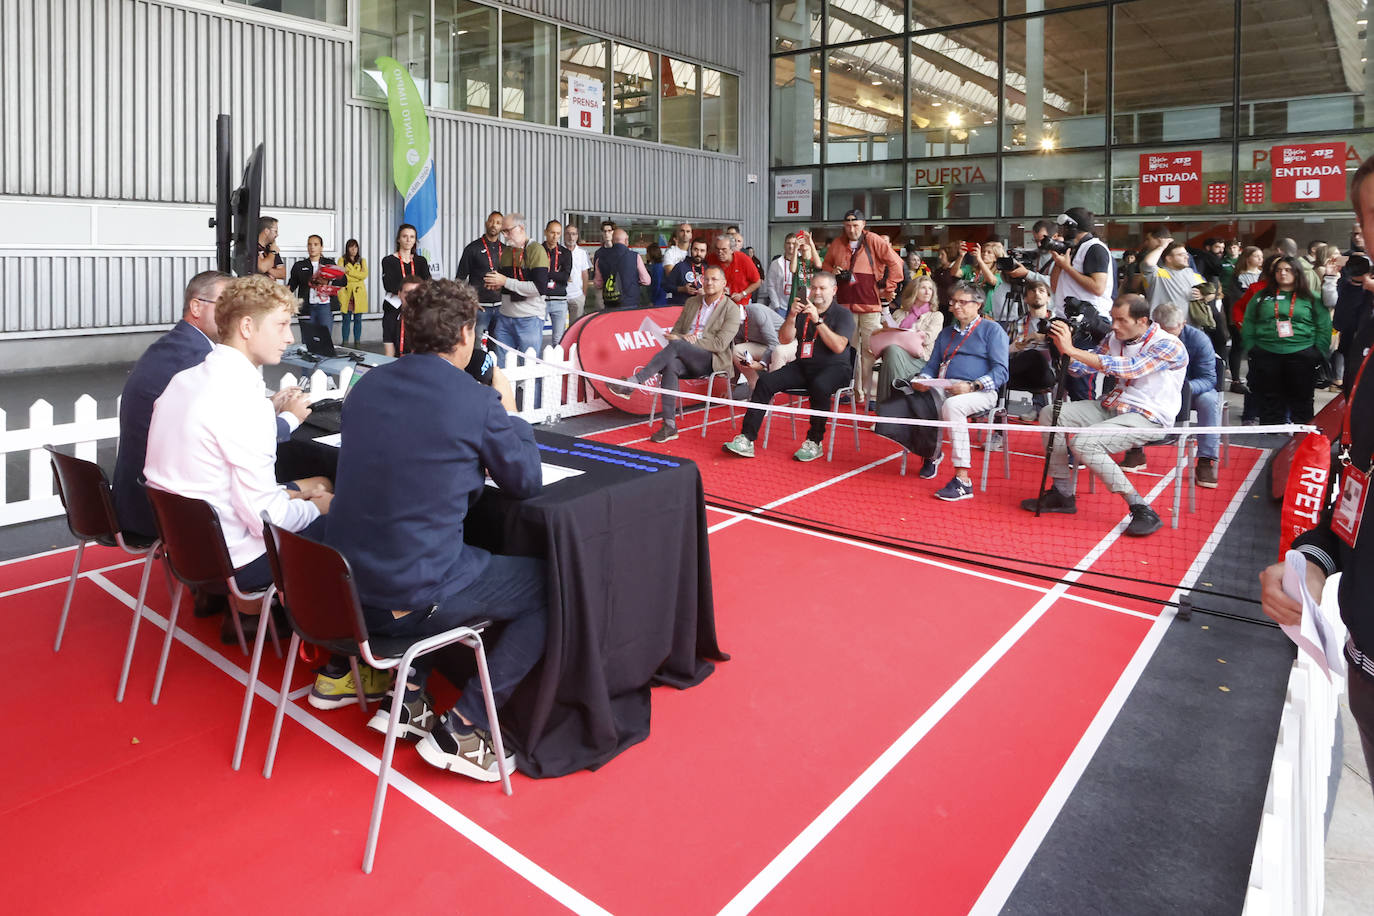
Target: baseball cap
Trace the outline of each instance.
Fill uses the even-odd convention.
[[[865,212],[860,209],[854,208],[846,211],[843,217],[844,220],[848,220],[852,219],[859,220],[866,220]]]

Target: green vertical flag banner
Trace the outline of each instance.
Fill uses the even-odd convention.
[[[440,243],[437,216],[437,188],[428,123],[421,95],[406,67],[396,59],[389,57],[378,57],[377,62],[385,83],[393,132],[393,180],[404,201],[404,221],[416,226],[417,248],[429,263],[432,274],[438,275]]]

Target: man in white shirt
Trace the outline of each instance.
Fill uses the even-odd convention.
[[[790,233],[785,237],[783,253],[768,265],[763,286],[766,291],[766,300],[770,308],[781,315],[785,314],[790,306],[789,300],[793,278],[792,262],[797,246],[797,240],[794,233]]]
[[[239,588],[246,591],[263,589],[272,581],[264,546],[261,513],[265,510],[273,522],[289,530],[318,535],[323,527],[315,524],[328,510],[333,490],[326,478],[312,478],[281,485],[275,480],[276,422],[272,402],[264,396],[260,367],[279,363],[285,348],[294,342],[290,324],[297,309],[297,298],[269,278],[258,274],[226,283],[215,307],[220,341],[202,363],[176,374],[153,406],[144,471],[148,486],[207,501],[218,515]],[[289,404],[297,423],[309,413],[302,399]],[[258,613],[258,606],[239,606],[240,615]],[[226,616],[222,636],[232,635],[232,619]]]
[[[570,223],[564,230],[564,244],[572,252],[572,268],[567,286],[568,322],[573,323],[581,316],[584,310],[586,298],[585,292],[591,265],[590,259],[583,248],[579,245],[579,229]]]
[[[663,254],[664,271],[669,271],[689,255],[693,229],[689,222],[682,222],[676,229],[673,240],[673,244],[666,248]]]

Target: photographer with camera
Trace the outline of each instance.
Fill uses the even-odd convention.
[[[842,234],[832,241],[822,262],[822,269],[835,275],[837,288],[836,302],[854,314],[856,321],[851,343],[859,353],[856,379],[859,403],[866,401],[872,382],[874,357],[869,353],[869,336],[881,327],[881,309],[891,302],[897,284],[903,274],[903,263],[886,238],[866,230],[866,218],[863,210],[851,209],[844,214]]]
[[[1056,315],[1064,315],[1064,301],[1070,297],[1091,302],[1101,315],[1108,316],[1112,310],[1112,280],[1114,272],[1113,258],[1107,244],[1092,234],[1095,215],[1084,207],[1072,207],[1056,218],[1062,240],[1047,237],[1047,243],[1054,265],[1051,276],[1052,310]]]
[[[1010,346],[1009,368],[1011,389],[1032,392],[1032,407],[1038,413],[1048,402],[1048,392],[1054,388],[1056,381],[1047,335],[1050,321],[1050,291],[1047,283],[1037,278],[1026,280],[1023,296],[1027,314],[1020,324],[1017,333]]]
[[[1022,501],[1023,510],[1040,513],[1075,514],[1076,476],[1069,463],[1069,448],[1083,466],[1098,477],[1110,492],[1120,495],[1128,503],[1131,520],[1124,533],[1138,538],[1154,533],[1163,525],[1159,517],[1139,495],[1111,455],[1158,440],[1178,415],[1189,360],[1184,344],[1151,321],[1149,307],[1143,296],[1128,293],[1118,297],[1111,310],[1112,332],[1091,352],[1076,347],[1072,325],[1062,319],[1054,318],[1048,333],[1054,348],[1070,361],[1068,371],[1073,377],[1099,373],[1116,378],[1115,388],[1101,399],[1051,405],[1041,411],[1040,424],[1067,427],[1111,427],[1116,433],[1109,435],[1050,434],[1047,472],[1053,483],[1037,497]]]
[[[1051,276],[1055,262],[1050,246],[1052,242],[1058,241],[1055,224],[1048,220],[1037,220],[1032,229],[1032,237],[1036,247],[1030,249],[1012,250],[1011,255],[1011,263],[1005,268],[1000,268],[1009,279],[1024,281],[1028,284],[1034,280],[1041,280],[1049,290],[1051,283]]]

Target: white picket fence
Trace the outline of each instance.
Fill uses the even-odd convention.
[[[28,428],[7,429],[7,415],[0,409],[0,518],[0,527],[61,515],[63,510],[55,491],[49,458],[43,445],[73,446],[76,456],[94,461],[98,442],[119,439],[118,416],[97,419],[97,401],[85,393],[75,401],[73,422],[55,425],[53,404],[40,398],[28,410]],[[557,347],[546,348],[540,363],[534,360],[533,350],[520,357],[510,353],[503,370],[517,390],[518,415],[532,423],[544,423],[605,409],[609,406],[592,392],[571,369],[578,364],[575,344],[566,355]],[[7,503],[7,467],[10,453],[27,452],[27,496]],[[348,386],[346,377],[339,386],[319,372],[312,377],[311,392],[315,399]],[[295,379],[287,375],[282,381],[293,385]]]
[[[1329,681],[1315,661],[1300,651],[1290,675],[1243,912],[1245,916],[1315,916],[1323,912],[1325,893],[1325,821],[1339,701],[1345,685],[1339,677]],[[1325,608],[1342,641],[1346,635],[1333,600],[1339,581],[1333,577],[1324,590]]]

